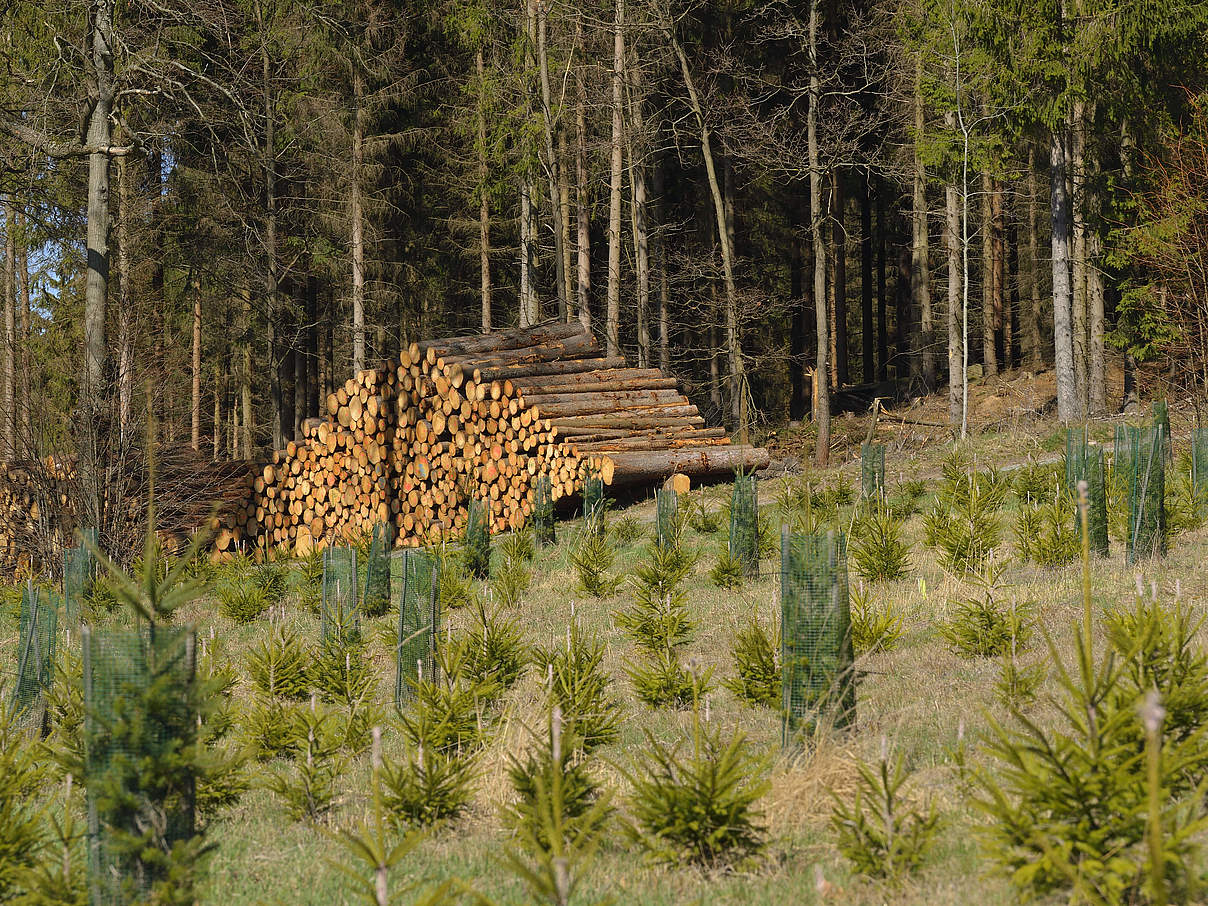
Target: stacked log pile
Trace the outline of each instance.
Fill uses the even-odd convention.
[[[255,480],[252,497],[216,544],[220,553],[247,544],[284,546],[302,554],[340,538],[369,531],[377,521],[391,521],[397,544],[417,545],[457,534],[464,528],[468,502],[475,495],[486,502],[493,532],[521,526],[532,511],[534,477],[547,471],[555,499],[578,492],[587,469],[597,469],[607,483],[620,485],[660,480],[675,472],[701,477],[767,465],[767,452],[731,443],[722,428],[708,428],[696,408],[678,391],[676,381],[655,369],[627,368],[620,357],[605,357],[593,335],[578,324],[554,323],[479,336],[445,338],[410,344],[397,361],[361,373],[326,398],[327,418],[307,420],[301,437],[275,453]]]

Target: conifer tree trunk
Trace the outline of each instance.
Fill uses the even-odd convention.
[[[546,4],[535,0],[529,0],[530,22],[535,23],[536,41],[536,59],[540,81],[543,129],[550,205],[553,222],[555,268],[556,272],[556,289],[559,319],[565,321],[569,306],[566,265],[569,251],[566,247],[567,234],[564,228],[563,212],[560,190],[560,159],[556,153],[554,138],[555,127],[546,40],[547,27]]]
[[[526,177],[522,177],[520,192],[520,204],[519,227],[520,232],[519,255],[519,326],[522,328],[530,326],[529,314],[531,309],[530,297],[532,276],[530,271],[531,257],[531,239],[529,233],[531,222],[529,185]]]
[[[878,191],[876,197],[877,228],[874,234],[876,243],[877,327],[877,362],[876,375],[878,380],[885,381],[888,377],[888,317],[887,296],[886,249],[888,241],[888,230],[883,192]],[[898,327],[899,335],[905,329],[900,321]]]
[[[1087,244],[1088,260],[1089,358],[1088,382],[1089,386],[1089,414],[1102,415],[1106,410],[1105,321],[1105,291],[1102,267],[1102,240],[1097,228],[1088,231]]]
[[[922,95],[922,56],[916,61],[916,73],[914,97],[914,116],[915,136],[913,158],[914,166],[912,192],[912,248],[911,267],[912,295],[919,314],[919,329],[916,341],[921,348],[921,355],[912,356],[912,374],[920,368],[924,389],[931,392],[937,385],[937,364],[935,348],[935,331],[930,290],[928,218],[926,198],[926,172],[921,150],[925,127],[924,103]]]
[[[587,156],[586,101],[583,74],[583,64],[575,65],[576,99],[576,129],[575,152],[576,165],[577,271],[577,300],[579,321],[585,329],[591,330],[590,293],[591,284],[590,253],[590,188],[588,183]],[[576,48],[582,48],[582,17],[576,21]]]
[[[664,195],[664,165],[661,158],[656,161],[653,171],[653,181],[654,203],[656,227],[651,240],[654,246],[655,267],[657,268],[659,289],[658,315],[659,323],[658,354],[659,366],[665,371],[670,368],[670,288],[666,244],[659,228],[663,222],[661,214]]]
[[[365,369],[365,293],[363,219],[361,188],[364,149],[362,111],[363,84],[359,63],[353,62],[353,123],[352,146],[352,174],[350,192],[351,238],[350,242],[352,281],[352,303],[353,375],[358,374]]]
[[[961,324],[961,233],[959,195],[957,186],[950,184],[945,187],[945,238],[947,253],[948,287],[947,300],[949,419],[954,430],[958,430],[962,423],[962,382],[966,365],[964,361]]]
[[[623,156],[623,87],[625,61],[624,22],[624,0],[615,0],[614,43],[612,82],[612,118],[609,219],[608,232],[608,275],[605,335],[606,355],[615,356],[620,353],[619,334],[620,306],[621,216]]]
[[[1070,207],[1066,181],[1066,137],[1062,129],[1055,129],[1051,135],[1050,156],[1050,200],[1052,216],[1051,241],[1051,258],[1054,314],[1054,361],[1056,380],[1058,417],[1061,423],[1068,424],[1079,418],[1073,349],[1072,298],[1070,278]]]
[[[252,457],[252,387],[251,383],[252,373],[252,293],[246,285],[241,291],[243,305],[242,310],[241,330],[243,334],[242,351],[242,364],[239,375],[239,386],[241,416],[239,420],[239,449],[241,458],[249,461]]]
[[[222,413],[221,408],[222,394],[221,377],[219,369],[214,369],[214,403],[212,428],[212,461],[218,461],[220,452],[220,444],[222,436]]]
[[[202,306],[199,282],[195,278],[190,281],[189,287],[193,296],[192,327],[191,392],[191,446],[196,451],[200,451],[201,407],[201,362],[202,340]]]
[[[984,170],[981,176],[982,186],[981,203],[982,263],[982,348],[984,373],[988,376],[996,374],[998,369],[997,345],[996,341],[998,317],[995,308],[993,221],[991,207],[992,181],[990,174]]]
[[[1028,306],[1023,322],[1025,364],[1028,368],[1034,371],[1040,367],[1043,361],[1043,351],[1041,335],[1042,311],[1039,206],[1040,191],[1037,178],[1038,166],[1035,143],[1029,141],[1028,154],[1027,197],[1028,287]]]
[[[875,358],[876,331],[874,324],[873,250],[872,219],[872,191],[870,174],[866,170],[862,179],[861,205],[861,333],[862,377],[867,384],[876,381]]]
[[[485,104],[485,67],[483,50],[480,46],[476,52],[476,67],[478,79],[478,99],[477,120],[480,262],[481,306],[481,328],[484,333],[492,331],[492,282],[490,262],[490,211],[488,187],[487,138]]]
[[[996,347],[1000,369],[1009,369],[1012,365],[1013,330],[1012,313],[1007,287],[1007,229],[1004,205],[1003,183],[996,178],[992,180],[990,194],[992,269],[992,307],[994,314],[996,333]]]
[[[313,272],[307,275],[305,308],[306,314],[305,347],[306,352],[307,398],[306,411],[309,417],[318,416],[322,410],[320,406],[320,359],[318,349],[318,298],[319,280]]]
[[[118,419],[119,435],[124,441],[130,425],[133,387],[133,338],[132,334],[133,308],[133,288],[131,284],[130,251],[131,239],[129,225],[133,209],[131,205],[129,163],[124,156],[118,159],[118,176],[119,190],[117,223],[118,233],[118,265],[119,287],[117,321],[118,335],[117,341],[118,365]]]
[[[831,230],[833,250],[832,277],[833,287],[833,324],[832,346],[834,361],[834,380],[837,387],[841,387],[849,383],[847,310],[845,196],[842,171],[837,166],[832,172]]]
[[[647,220],[647,193],[642,85],[640,68],[635,65],[628,67],[629,85],[629,119],[630,127],[628,131],[629,175],[631,190],[631,230],[633,238],[636,286],[638,356],[639,367],[647,368],[651,360],[651,343],[649,319],[650,274],[649,259],[649,242]]]
[[[33,364],[31,344],[31,298],[32,292],[28,264],[29,254],[28,241],[21,244],[19,259],[21,281],[20,320],[18,346],[21,355],[18,363],[20,396],[18,450],[24,450],[27,444],[32,446],[32,426],[31,373]]]
[[[1071,164],[1069,175],[1073,188],[1072,321],[1073,358],[1078,418],[1085,414],[1089,400],[1087,339],[1088,333],[1087,256],[1086,229],[1085,128],[1084,105],[1079,99],[1073,103],[1071,116],[1072,154],[1068,157]]]
[[[5,259],[3,289],[3,343],[0,379],[0,457],[7,460],[13,459],[16,453],[15,438],[16,412],[15,407],[15,360],[16,338],[15,334],[16,266],[15,242],[16,236],[15,211],[11,196],[5,196],[3,203],[5,236]]]
[[[829,318],[826,301],[826,245],[823,229],[822,197],[823,177],[818,131],[818,121],[821,92],[818,59],[818,41],[821,25],[820,0],[809,0],[808,39],[808,53],[810,70],[807,118],[807,146],[810,192],[810,231],[814,255],[814,294],[816,318],[816,356],[814,380],[814,417],[817,427],[817,437],[814,461],[817,467],[826,467],[829,461],[830,419],[830,394],[828,357],[830,340]]]
[[[275,127],[275,97],[272,86],[272,62],[270,58],[262,6],[258,3],[257,10],[261,34],[265,36],[261,51],[262,83],[265,125],[263,160],[265,187],[265,238],[265,293],[268,355],[269,362],[272,445],[275,451],[284,448],[284,417],[281,378],[281,362],[279,336],[278,257]]]
[[[565,305],[560,304],[560,317],[562,321],[569,323],[575,315],[575,306],[576,300],[574,284],[575,274],[575,263],[573,259],[573,247],[571,221],[570,186],[570,162],[567,143],[566,129],[560,126],[558,134],[558,155],[560,223],[562,234],[562,249],[564,292]]]

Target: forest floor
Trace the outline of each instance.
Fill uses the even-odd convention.
[[[682,658],[714,671],[708,721],[724,733],[743,732],[752,750],[766,756],[770,791],[759,803],[770,844],[759,864],[724,873],[654,866],[620,833],[608,833],[575,901],[589,904],[611,896],[617,904],[803,904],[816,903],[993,906],[1017,902],[1017,893],[982,854],[978,835],[986,820],[970,799],[965,768],[990,764],[978,745],[991,721],[1011,722],[995,691],[1000,661],[963,659],[952,652],[938,630],[970,586],[937,566],[935,552],[923,543],[923,517],[916,512],[904,525],[912,557],[907,578],[870,587],[874,600],[904,616],[905,632],[892,650],[864,656],[858,662],[858,721],[853,731],[824,737],[809,753],[782,754],[780,718],[775,711],[745,704],[719,682],[735,673],[731,650],[736,631],[754,619],[770,632],[779,622],[777,559],[764,558],[759,577],[732,591],[712,586],[708,573],[727,542],[725,529],[708,535],[688,529],[685,544],[699,558],[685,585],[697,629]],[[208,827],[208,839],[215,847],[200,901],[207,905],[352,903],[348,879],[326,860],[340,854],[326,830],[289,820],[275,794],[256,786]],[[690,738],[693,714],[685,711],[652,710],[637,699],[625,672],[636,647],[611,616],[633,599],[627,584],[611,599],[593,600],[579,592],[570,557],[579,522],[559,522],[557,546],[538,550],[532,584],[513,611],[532,646],[563,640],[572,607],[581,625],[604,641],[613,694],[625,709],[620,738],[593,758],[597,777],[614,792],[619,822],[628,814],[626,771],[639,762],[648,734],[665,741]],[[510,841],[499,808],[511,799],[507,759],[532,745],[530,729],[543,727],[543,680],[530,668],[507,694],[483,755],[472,804],[464,816],[435,830],[395,871],[397,884],[457,878],[500,905],[526,903],[523,886],[499,861]],[[854,877],[828,826],[835,796],[851,797],[861,762],[876,762],[883,748],[902,753],[914,773],[906,792],[913,801],[933,801],[942,817],[938,841],[919,870],[896,888]],[[1207,528],[1172,538],[1169,555],[1137,569],[1125,563],[1123,544],[1113,537],[1111,556],[1093,563],[1094,604],[1102,611],[1134,601],[1138,571],[1169,601],[1177,592],[1200,611],[1208,594]],[[1065,434],[1043,413],[1044,394],[1019,388],[1033,379],[1017,375],[992,391],[996,398],[1020,398],[1031,412],[984,419],[966,444],[980,465],[999,467],[1062,454]],[[1038,623],[1067,663],[1073,657],[1073,628],[1081,616],[1080,565],[1046,571],[1013,559],[1004,577],[1010,597],[1037,602]],[[936,476],[952,445],[884,418],[877,438],[886,442],[886,483]],[[840,476],[859,487],[858,446],[869,424],[866,418],[839,419],[833,467],[760,481],[760,502],[766,513],[785,485],[832,483]],[[244,655],[269,632],[266,620],[240,626],[229,621],[205,598],[184,613],[242,672]],[[366,815],[369,757],[359,756],[340,779],[340,800],[328,828],[347,826]],[[645,533],[619,549],[614,574],[630,575],[650,541],[655,512],[652,500],[610,511],[609,523],[635,518]],[[383,633],[396,617],[386,616],[367,626],[368,652],[380,680],[378,697],[384,709],[392,698],[395,666]],[[1019,662],[1047,665],[1049,676],[1028,716],[1044,727],[1056,722],[1056,707],[1044,697],[1056,688],[1050,655],[1038,632]],[[781,460],[809,461],[803,433],[782,431],[769,438]],[[284,621],[309,642],[319,642],[319,619],[300,607],[287,606]],[[1014,558],[1013,525],[1018,502],[1012,493],[1000,516],[1002,557]],[[0,615],[0,657],[12,650],[16,625],[9,613]],[[1192,418],[1187,408],[1172,407],[1176,454]],[[943,401],[931,400],[909,411],[917,419],[943,421]],[[729,484],[698,490],[711,510],[728,500]],[[399,734],[386,727],[386,757],[401,754]],[[1110,441],[1112,425],[1109,421],[1092,424],[1091,435]],[[234,697],[250,701],[252,684],[244,674]],[[454,631],[470,621],[468,609],[449,614]],[[918,513],[929,508],[934,479]],[[979,386],[978,410],[987,404]]]

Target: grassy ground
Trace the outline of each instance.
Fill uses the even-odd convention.
[[[905,614],[906,633],[893,650],[861,659],[857,729],[825,740],[811,753],[790,758],[780,755],[780,720],[773,711],[748,706],[718,684],[709,701],[709,721],[729,732],[740,729],[769,760],[770,791],[761,803],[771,845],[761,866],[723,875],[653,867],[617,833],[610,833],[582,888],[582,903],[612,895],[619,904],[741,903],[966,904],[975,898],[983,906],[1016,902],[1016,894],[980,855],[976,833],[983,820],[964,794],[953,755],[964,742],[976,762],[976,743],[990,718],[1008,719],[993,693],[999,662],[964,660],[950,652],[938,632],[963,584],[942,571],[922,540],[922,518],[916,515],[906,523],[913,559],[908,578],[875,587],[875,598]],[[216,848],[201,899],[204,904],[334,904],[348,902],[347,880],[325,860],[338,852],[324,831],[290,821],[271,792],[256,788],[208,828]],[[644,745],[644,730],[669,741],[690,733],[691,713],[650,710],[635,698],[624,671],[635,649],[610,616],[632,598],[624,585],[616,598],[594,602],[578,592],[568,556],[577,524],[562,523],[557,547],[539,552],[531,587],[515,610],[532,646],[563,638],[572,603],[583,625],[606,641],[615,696],[625,705],[621,739],[600,751],[599,771],[624,815],[627,791],[621,770],[634,764]],[[885,745],[904,753],[915,772],[910,796],[935,801],[944,817],[940,839],[923,869],[899,888],[891,889],[852,877],[827,826],[833,795],[851,792],[861,760],[874,760]],[[456,876],[497,903],[523,903],[523,889],[497,860],[509,840],[499,820],[499,806],[508,800],[507,755],[523,751],[531,736],[526,727],[541,726],[542,694],[532,670],[508,694],[485,754],[472,808],[466,816],[433,832],[400,868],[397,880],[435,881]],[[765,558],[759,578],[732,592],[712,587],[707,575],[725,541],[725,529],[712,536],[688,532],[687,543],[700,557],[686,586],[698,629],[684,655],[715,671],[715,682],[734,673],[730,650],[736,628],[755,618],[771,628],[778,613],[777,564]],[[1081,616],[1079,567],[1046,571],[1015,562],[1006,573],[1013,595],[1038,602],[1040,623],[1064,657],[1070,657],[1074,622]],[[1184,598],[1198,605],[1208,585],[1203,530],[1174,538],[1168,558],[1144,566],[1145,575],[1171,600],[1177,583]],[[1064,437],[1048,433],[984,436],[971,442],[980,463],[1003,465],[1060,451]],[[211,600],[202,600],[184,615],[205,635],[213,633],[238,670],[242,653],[267,630],[264,621],[241,627],[222,618]],[[1136,573],[1124,563],[1122,545],[1114,541],[1111,558],[1093,565],[1095,605],[1104,608],[1133,600]],[[361,758],[345,776],[332,827],[350,824],[367,810],[367,758]],[[943,448],[895,451],[887,451],[887,480],[937,475]],[[610,515],[611,520],[632,516],[644,524],[645,536],[620,550],[615,572],[629,574],[653,532],[654,503],[640,502]],[[381,678],[381,702],[390,700],[394,665],[374,626],[369,650]],[[318,619],[294,607],[285,618],[308,640],[318,641]],[[0,659],[8,661],[15,646],[15,624],[8,610],[0,619]],[[1045,663],[1050,657],[1039,638],[1021,655],[1024,663]],[[1004,552],[1010,553],[1014,497],[1002,517]],[[1043,695],[1031,715],[1043,725],[1054,717]],[[761,501],[767,507],[783,479],[761,482]],[[729,486],[704,490],[710,507],[720,507]],[[857,484],[859,468],[849,461],[840,469]],[[398,751],[397,733],[387,728],[387,752]],[[450,617],[455,626],[469,619],[464,609]],[[834,481],[836,469],[809,478]],[[245,676],[236,696],[251,695]]]

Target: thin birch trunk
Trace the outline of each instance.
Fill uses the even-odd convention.
[[[1050,150],[1050,199],[1052,220],[1051,237],[1051,259],[1054,313],[1054,360],[1056,379],[1058,417],[1061,423],[1069,424],[1077,420],[1079,416],[1072,333],[1072,295],[1070,279],[1070,206],[1066,180],[1066,137],[1061,129],[1052,132]]]
[[[823,215],[822,204],[823,176],[818,131],[818,121],[821,92],[818,57],[818,39],[821,26],[820,0],[809,0],[808,51],[810,69],[807,120],[807,145],[810,194],[810,227],[814,256],[814,292],[816,319],[816,357],[814,379],[814,418],[817,428],[815,466],[826,467],[829,461],[830,419],[830,392],[828,359],[830,331],[826,300],[826,242],[823,233]]]

